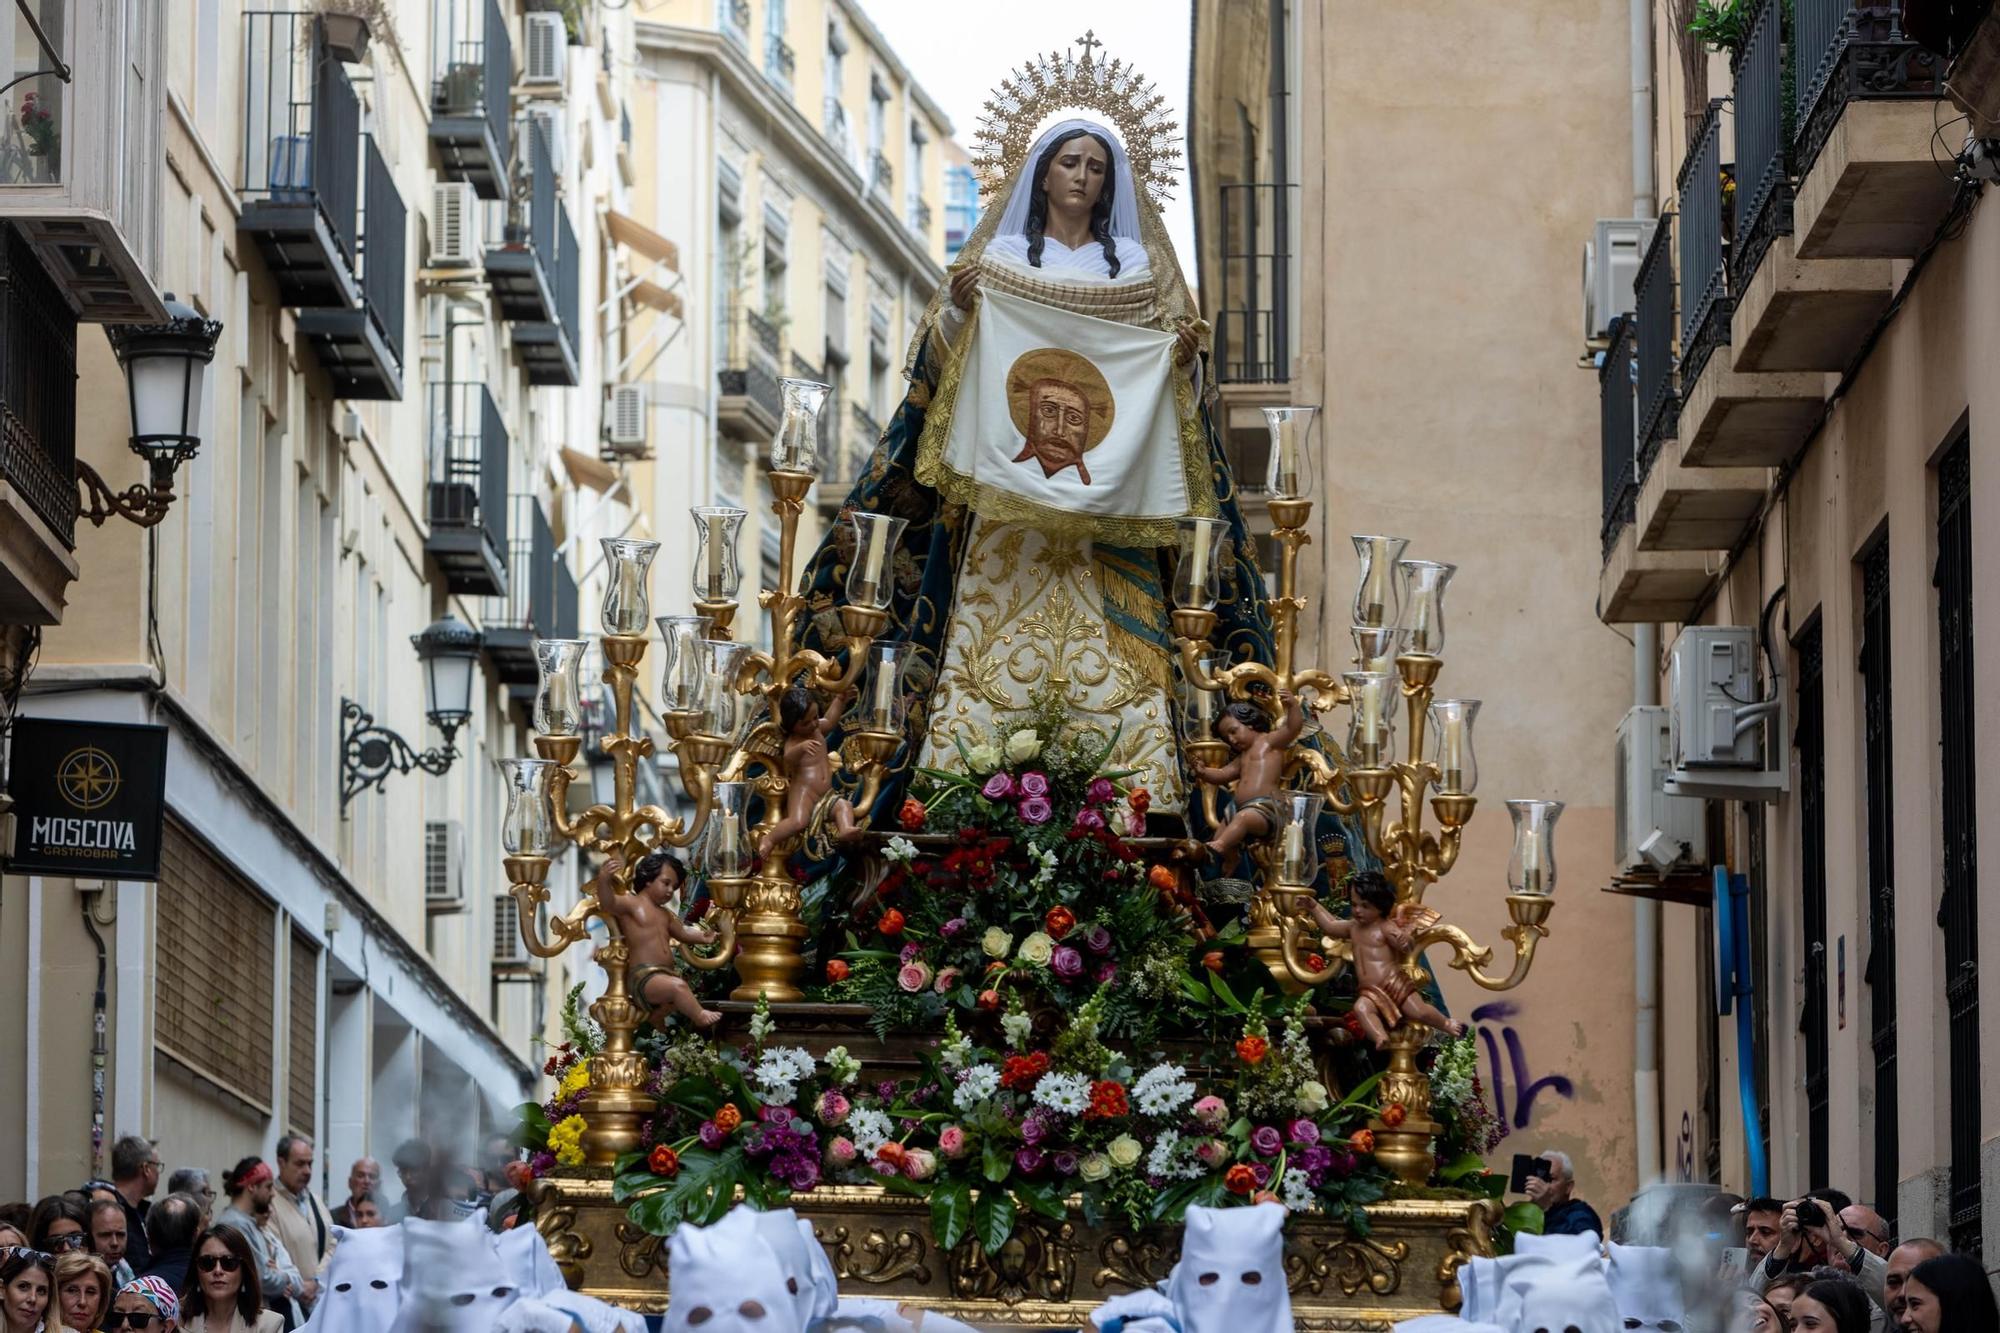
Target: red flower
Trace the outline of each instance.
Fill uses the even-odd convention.
[[[1268,1042],[1265,1038],[1253,1035],[1244,1037],[1235,1043],[1235,1052],[1245,1064],[1255,1066],[1265,1058],[1269,1049]]]
[[[1135,815],[1143,816],[1149,810],[1151,798],[1150,793],[1145,787],[1134,787],[1128,798],[1128,804]]]
[[[987,963],[985,969],[985,974],[990,976],[1005,969],[1006,965],[1002,960],[992,960]]]
[[[850,966],[845,960],[836,958],[828,961],[825,967],[825,975],[828,982],[835,983],[844,981],[850,976]]]
[[[1169,866],[1155,864],[1148,872],[1147,877],[1149,885],[1163,893],[1170,893],[1178,886],[1178,876]]]
[[[1229,1192],[1239,1195],[1250,1195],[1257,1187],[1256,1176],[1249,1165],[1238,1163],[1230,1167],[1225,1176],[1225,1187]]]
[[[509,1185],[516,1190],[525,1190],[534,1178],[532,1168],[527,1161],[509,1161],[503,1169],[504,1177]]]
[[[1090,1094],[1090,1103],[1084,1114],[1084,1119],[1112,1119],[1128,1115],[1130,1110],[1127,1092],[1123,1085],[1113,1080],[1106,1080],[1093,1083]]]
[[[923,828],[927,818],[927,810],[923,802],[914,798],[906,798],[898,811],[898,823],[905,832],[916,832]]]
[[[997,991],[989,989],[980,992],[977,998],[978,1007],[985,1010],[996,1010],[1000,1004],[1000,997]]]
[[[1051,1067],[1051,1057],[1045,1052],[1035,1052],[1029,1055],[1008,1057],[1004,1065],[1001,1083],[1004,1088],[1019,1090],[1031,1088]]]
[[[878,923],[878,931],[887,936],[894,936],[902,933],[905,926],[905,916],[898,910],[892,908],[884,912]]]
[[[1223,967],[1223,953],[1218,950],[1211,950],[1203,955],[1202,964],[1206,969],[1212,972],[1219,973]]]
[[[1323,956],[1317,953],[1312,953],[1307,956],[1306,962],[1309,970],[1316,972],[1325,971],[1327,964]]]
[[[1069,908],[1060,906],[1050,908],[1045,915],[1044,926],[1047,933],[1053,938],[1059,940],[1065,937],[1076,925],[1076,917]]]
[[[1373,1132],[1364,1128],[1354,1132],[1349,1141],[1352,1148],[1355,1152],[1365,1155],[1374,1153],[1375,1147],[1375,1138]]]
[[[717,1126],[725,1134],[733,1133],[742,1123],[742,1113],[733,1103],[726,1103],[716,1111],[712,1119]]]
[[[1342,1026],[1349,1034],[1359,1036],[1362,1030],[1358,1017],[1350,1012],[1342,1019]]]
[[[1380,1114],[1380,1121],[1388,1128],[1394,1129],[1404,1123],[1407,1113],[1405,1106],[1400,1102],[1391,1102],[1384,1107]]]
[[[648,1167],[655,1175],[670,1177],[677,1175],[680,1163],[677,1152],[669,1145],[661,1144],[654,1147],[648,1157]]]
[[[891,1140],[883,1143],[876,1151],[876,1161],[879,1166],[886,1169],[884,1174],[894,1174],[902,1167],[907,1158],[907,1151],[901,1143]]]

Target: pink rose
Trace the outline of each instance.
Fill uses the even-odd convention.
[[[938,972],[934,985],[936,992],[940,994],[948,993],[957,983],[960,977],[960,970],[954,967],[945,967]]]
[[[1116,788],[1113,782],[1106,778],[1098,777],[1092,779],[1088,785],[1085,798],[1087,803],[1092,806],[1106,805],[1113,801],[1116,795]]]
[[[903,1170],[905,1175],[914,1182],[928,1179],[936,1173],[938,1163],[935,1154],[923,1148],[909,1148],[906,1153]]]
[[[1053,808],[1046,796],[1035,795],[1027,797],[1020,802],[1017,813],[1024,822],[1035,825],[1046,823],[1052,817]]]
[[[1134,813],[1129,820],[1127,832],[1127,836],[1133,838],[1140,838],[1146,835],[1146,826],[1144,817]]]
[[[962,1127],[953,1124],[945,1126],[940,1130],[938,1140],[940,1152],[948,1159],[957,1159],[965,1153],[967,1146],[966,1134]]]
[[[1094,808],[1086,807],[1078,811],[1075,821],[1075,827],[1088,831],[1094,831],[1102,829],[1107,825],[1102,811]]]
[[[839,1126],[845,1121],[851,1108],[849,1100],[840,1092],[833,1090],[827,1090],[816,1101],[815,1112],[821,1123],[829,1127]]]
[[[1118,967],[1116,963],[1108,959],[1099,964],[1095,974],[1095,981],[1101,985],[1110,985],[1118,975]]]
[[[1210,1129],[1220,1128],[1226,1121],[1228,1116],[1228,1106],[1219,1096],[1210,1095],[1197,1100],[1191,1108],[1192,1114],[1199,1123]]]
[[[1204,1165],[1211,1168],[1219,1167],[1228,1160],[1229,1148],[1220,1140],[1211,1138],[1202,1140],[1196,1145],[1195,1152],[1197,1159]]]
[[[1040,771],[1030,771],[1022,774],[1019,780],[1019,788],[1022,795],[1029,797],[1045,796],[1049,793],[1050,785],[1046,774]]]
[[[920,992],[930,985],[933,977],[932,969],[927,964],[920,961],[913,961],[903,965],[898,972],[898,984],[904,991],[912,993]]]
[[[1011,798],[1015,793],[1015,785],[1012,776],[1004,772],[994,773],[982,787],[982,795],[991,800],[1003,800]]]
[[[850,1167],[856,1160],[858,1156],[856,1145],[849,1139],[843,1136],[837,1136],[829,1141],[825,1154],[828,1164],[836,1168]]]

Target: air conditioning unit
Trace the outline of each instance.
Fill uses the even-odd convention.
[[[568,46],[568,37],[564,17],[558,13],[529,13],[524,16],[524,32],[525,42],[523,83],[561,85],[564,81],[565,64]]]
[[[531,960],[521,933],[519,902],[509,894],[495,894],[494,901],[492,963],[495,967],[515,967],[527,965]]]
[[[1669,671],[1670,771],[1663,787],[1667,794],[1722,799],[1772,801],[1788,787],[1788,768],[1784,762],[1785,704],[1782,681],[1770,700],[1760,696],[1756,670],[1756,632],[1748,626],[1691,626],[1682,630],[1671,649]]]
[[[427,909],[434,913],[457,912],[464,910],[464,871],[466,838],[464,826],[456,820],[427,821],[425,832],[425,901]]]
[[[1671,741],[1670,709],[1659,706],[1643,706],[1631,708],[1620,722],[1617,738],[1614,844],[1615,860],[1618,871],[1648,870],[1663,872],[1676,866],[1699,866],[1707,861],[1705,808],[1701,800],[1665,794],[1665,783],[1670,771]]]
[[[1591,242],[1586,243],[1583,261],[1583,330],[1586,343],[1603,346],[1611,320],[1636,308],[1635,287],[1639,266],[1653,233],[1655,222],[1638,219],[1616,219],[1596,221]]]
[[[605,417],[605,439],[614,452],[627,455],[644,453],[648,440],[648,401],[645,385],[628,383],[610,386]]]
[[[441,182],[433,184],[430,223],[430,264],[439,267],[467,267],[480,263],[480,210],[476,187],[469,182]]]
[[[529,128],[538,128],[549,153],[551,168],[557,178],[561,178],[566,168],[566,144],[560,107],[553,103],[541,102],[529,105],[523,114],[520,138],[525,139]]]

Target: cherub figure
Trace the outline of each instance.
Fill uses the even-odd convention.
[[[622,863],[615,858],[607,861],[596,877],[594,891],[608,916],[617,924],[628,950],[628,993],[648,1010],[653,1025],[664,1028],[667,1011],[678,1013],[696,1029],[710,1028],[722,1018],[720,1012],[703,1008],[687,982],[679,974],[672,941],[708,945],[716,940],[714,931],[685,922],[672,904],[685,882],[686,870],[679,858],[662,848],[646,855],[635,867],[632,892],[619,893],[612,880]]]
[[[1199,781],[1213,785],[1233,784],[1234,814],[1207,844],[1209,851],[1227,865],[1243,842],[1250,837],[1266,837],[1276,830],[1282,818],[1276,798],[1285,765],[1286,751],[1304,730],[1305,716],[1295,694],[1279,692],[1284,717],[1274,728],[1261,706],[1244,699],[1230,703],[1213,722],[1214,734],[1235,752],[1236,758],[1222,767],[1196,766],[1194,772]]]
[[[1414,935],[1440,918],[1436,911],[1416,903],[1397,904],[1394,887],[1379,871],[1363,871],[1349,881],[1352,918],[1337,918],[1322,904],[1313,901],[1308,908],[1311,919],[1326,936],[1349,941],[1359,990],[1351,1012],[1378,1050],[1386,1045],[1390,1031],[1406,1018],[1459,1037],[1466,1025],[1449,1017],[1425,999],[1405,969],[1415,952]]]
[[[784,735],[782,765],[787,782],[784,815],[758,843],[758,856],[767,858],[772,850],[811,827],[824,813],[832,818],[837,842],[851,842],[862,834],[851,801],[832,795],[833,777],[826,739],[846,708],[846,696],[837,697],[830,707],[824,707],[819,696],[801,683],[788,688],[779,702],[779,723]]]

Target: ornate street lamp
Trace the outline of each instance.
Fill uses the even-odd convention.
[[[447,772],[459,754],[453,743],[456,730],[470,718],[474,669],[483,644],[483,634],[448,614],[411,639],[424,670],[428,718],[445,736],[444,746],[419,752],[396,732],[375,725],[373,717],[352,700],[342,700],[342,810],[363,790],[382,787],[389,775],[419,769],[437,776]]]
[[[107,336],[126,375],[132,422],[131,449],[149,463],[150,486],[136,483],[123,492],[114,492],[95,469],[79,458],[75,465],[80,492],[79,512],[99,527],[114,513],[146,528],[163,520],[174,499],[173,480],[177,466],[197,455],[203,441],[204,381],[223,324],[206,318],[169,293],[164,300],[169,319],[161,324],[107,326]]]

